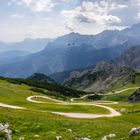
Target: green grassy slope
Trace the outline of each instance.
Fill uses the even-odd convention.
[[[18,85],[20,84],[14,84],[10,83],[5,80],[0,80],[0,102],[15,105],[21,106],[33,109],[35,110],[14,110],[0,107],[0,123],[7,122],[10,124],[10,128],[13,132],[12,134],[13,140],[19,140],[20,137],[23,137],[27,140],[55,140],[55,137],[61,135],[64,140],[73,140],[72,135],[74,135],[67,130],[71,128],[78,137],[87,137],[89,136],[91,140],[101,140],[102,137],[111,133],[115,133],[117,137],[113,140],[120,140],[122,137],[125,140],[136,140],[140,139],[139,135],[128,139],[128,134],[131,128],[140,126],[140,121],[139,123],[140,115],[140,104],[130,104],[126,102],[126,100],[116,105],[107,105],[118,110],[122,108],[126,108],[126,112],[122,113],[122,116],[119,117],[94,119],[74,119],[61,116],[52,114],[51,115],[50,111],[80,112],[95,113],[109,113],[105,110],[100,108],[88,106],[71,106],[55,105],[55,103],[50,100],[42,99],[40,98],[35,100],[42,101],[46,101],[46,104],[38,104],[27,102],[26,99],[28,96],[37,95],[45,95],[40,93],[34,92],[32,91],[30,86],[24,84]],[[130,89],[129,93],[120,93],[127,95],[134,91],[131,91]],[[0,140],[4,140],[4,139],[0,134]],[[39,135],[39,138],[35,138],[35,135]],[[44,110],[47,112],[40,112],[40,110]]]
[[[104,96],[103,95],[102,100],[106,100],[115,101],[126,101],[127,102],[128,101],[128,97],[131,95],[133,94],[131,93],[135,93],[133,92],[137,90],[131,89],[131,90],[125,91],[121,93],[112,95]]]
[[[55,104],[54,101],[50,100],[48,100],[47,99],[46,104],[38,104],[32,103],[27,101],[26,98],[33,95],[43,95],[45,94],[38,93],[31,91],[29,86],[25,85],[20,85],[8,83],[7,81],[0,80],[0,102],[2,103],[6,103],[12,105],[20,106],[32,109],[45,111],[48,112],[54,111],[55,112],[76,112],[97,113],[108,113],[108,111],[104,109],[98,107],[90,106],[89,107],[77,105],[63,105]],[[49,90],[48,92],[50,92]]]
[[[39,140],[46,140],[44,139],[50,140],[54,140],[56,136],[61,135],[63,138],[63,140],[73,140],[72,138],[72,134],[68,133],[68,129],[72,129],[75,133],[76,132],[79,137],[85,137],[90,136],[91,139],[101,140],[102,137],[111,133],[114,133],[118,136],[113,140],[118,140],[122,138],[126,140],[139,140],[140,136],[136,136],[132,138],[128,138],[128,134],[131,128],[134,127],[139,127],[140,123],[139,121],[139,117],[140,113],[128,113],[124,114],[120,117],[110,118],[95,119],[93,120],[87,119],[81,120],[83,119],[71,119],[60,116],[52,115],[47,113],[43,113],[31,111],[24,111],[12,110],[0,108],[0,122],[8,122],[10,123],[10,127],[13,132],[12,136],[14,140],[18,140],[20,136],[24,136],[26,140],[35,140],[37,139],[33,136],[36,135],[40,135],[40,136]],[[129,107],[129,105],[125,105],[125,107]],[[121,107],[124,105],[120,106]]]

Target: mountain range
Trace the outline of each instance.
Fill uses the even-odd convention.
[[[119,57],[113,61],[111,62],[107,62],[103,61],[98,63],[97,64],[95,68],[91,68],[83,70],[76,70],[69,73],[68,77],[65,77],[63,83],[64,85],[72,88],[86,91],[91,92],[92,91],[98,92],[104,90],[116,88],[118,85],[118,87],[123,86],[129,84],[140,83],[137,80],[140,75],[139,71],[140,69],[140,55],[139,57],[140,51],[140,46],[136,46],[138,47],[134,47],[130,48],[127,50]]]
[[[21,51],[25,52],[34,53],[40,51],[44,49],[48,43],[52,41],[52,39],[46,38],[41,38],[35,39],[27,38],[24,40],[19,42],[11,43],[0,42],[0,53],[14,51]]]
[[[29,52],[17,50],[14,50],[12,51],[1,52],[0,55],[0,65],[4,64],[8,64],[11,63],[15,61],[20,57],[26,56],[30,54]]]
[[[43,73],[48,75],[60,72],[67,71],[71,71],[75,69],[84,69],[88,67],[92,67],[94,68],[98,62],[103,61],[111,61],[115,59],[120,56],[126,50],[133,46],[139,45],[140,43],[140,24],[136,24],[131,27],[120,31],[116,30],[106,30],[96,35],[82,35],[78,33],[71,33],[58,38],[52,41],[46,45],[46,48],[39,52],[26,56],[21,57],[13,62],[9,63],[11,64],[0,65],[0,75],[11,77],[27,77],[33,74],[34,73]]]

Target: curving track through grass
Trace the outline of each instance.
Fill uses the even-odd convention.
[[[136,89],[140,88],[140,87],[131,87],[133,88],[128,88],[118,91],[116,91],[113,93],[110,92],[106,94],[97,94],[100,95],[105,95],[106,96],[111,95],[115,95],[123,92],[126,91],[134,89]],[[94,94],[88,94],[86,95],[85,95],[79,98],[71,98],[71,102],[75,101],[73,100],[85,99],[86,97],[96,95]]]
[[[44,104],[48,102],[42,102],[34,100],[33,98],[42,98],[49,99],[56,102],[55,104],[58,105],[56,104],[67,105],[79,105],[83,106],[81,105],[88,106],[94,106],[106,109],[111,113],[107,114],[93,114],[89,113],[91,114],[85,113],[77,113],[69,112],[71,113],[61,112],[52,112],[53,114],[62,115],[67,117],[76,118],[93,118],[91,119],[96,118],[107,117],[111,117],[120,116],[121,114],[121,113],[112,108],[102,105],[100,104],[116,104],[117,102],[97,103],[76,103],[66,102],[50,98],[51,97],[43,96],[39,96],[33,95],[35,96],[31,96],[27,98],[27,102],[28,101],[33,103]]]
[[[104,105],[113,104],[117,104],[118,102],[109,101],[105,102],[106,101],[102,102],[86,103],[82,102],[84,103],[74,103],[73,101],[76,99],[83,99],[89,96],[91,96],[91,94],[87,95],[85,95],[80,98],[73,98],[72,97],[71,102],[66,102],[51,98],[47,96],[43,96],[37,95],[27,97],[27,101],[30,102],[37,104],[47,104],[47,102],[43,101],[38,101],[33,99],[42,98],[47,99],[54,102],[53,103],[53,104],[58,105],[67,105],[72,106],[72,105],[89,106],[93,106],[102,108],[107,110],[111,113],[107,114],[99,114],[79,113],[69,112],[71,113],[63,112],[54,112],[52,111],[51,113],[64,116],[72,118],[87,118],[91,119],[95,118],[110,117],[120,116],[121,114],[121,113],[110,107]],[[30,108],[26,108],[18,106],[11,105],[0,103],[0,106],[3,107],[13,109],[20,109],[20,110],[24,109],[31,110]],[[114,93],[108,93],[104,95],[107,95],[118,94],[128,90],[140,88],[138,87],[134,87],[132,88],[128,88],[118,91]],[[36,110],[41,112],[43,111],[40,110]]]

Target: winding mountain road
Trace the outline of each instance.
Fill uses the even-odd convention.
[[[31,96],[27,98],[27,102],[28,101],[33,103],[44,104],[48,102],[42,102],[34,100],[35,97],[35,99],[37,98],[52,99],[50,100],[57,102],[53,104],[66,105],[79,105],[90,106],[94,106],[102,108],[109,110],[110,113],[108,114],[99,114],[83,113],[77,113],[69,112],[71,113],[59,112],[52,112],[53,114],[62,115],[67,117],[76,118],[89,118],[89,119],[105,117],[111,117],[120,116],[121,114],[121,113],[112,108],[102,105],[100,104],[117,104],[117,102],[109,101],[111,102],[107,102],[97,103],[99,102],[93,103],[76,103],[66,102],[50,98],[51,97],[44,96],[40,96],[34,95],[36,96]]]
[[[90,106],[94,106],[106,109],[111,113],[107,114],[97,114],[81,113],[77,113],[69,112],[71,113],[59,112],[51,112],[54,114],[61,115],[72,118],[86,118],[91,119],[96,118],[107,117],[111,117],[120,116],[121,114],[121,113],[110,107],[104,105],[111,104],[118,104],[118,102],[108,101],[97,102],[91,103],[74,103],[73,101],[76,99],[83,99],[89,96],[94,95],[92,94],[88,94],[90,95],[85,95],[79,98],[73,98],[72,97],[71,102],[66,102],[51,98],[46,96],[42,96],[36,95],[27,97],[27,101],[34,103],[41,104],[45,104],[48,102],[37,101],[33,99],[36,98],[41,98],[48,99],[54,101],[54,104],[65,105],[79,105]],[[30,110],[32,109],[17,106],[5,104],[4,103],[0,103],[0,107],[3,107],[11,109],[18,109],[22,110],[25,109]],[[114,93],[101,94],[103,95],[107,95],[118,94],[125,91],[133,89],[137,89],[140,88],[140,87],[132,87],[134,88],[129,88],[118,91]],[[42,112],[41,109],[40,112]],[[44,110],[43,112],[45,112]]]
[[[110,92],[106,94],[96,94],[99,95],[105,95],[105,96],[118,94],[128,90],[136,89],[140,88],[140,87],[135,87],[131,88],[128,88],[118,91],[113,92],[115,93]],[[73,100],[85,99],[86,97],[96,95],[94,94],[88,94],[86,95],[85,95],[79,98],[71,98],[71,102],[75,101]]]

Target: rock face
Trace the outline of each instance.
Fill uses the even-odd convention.
[[[137,47],[133,47],[124,52],[121,56],[117,61],[117,62],[119,65],[128,66],[135,69],[140,69],[140,46],[135,46]]]
[[[95,68],[82,71],[83,72],[74,72],[76,73],[75,75],[72,73],[73,76],[70,76],[64,83],[65,86],[67,86],[78,89],[88,91],[94,91],[98,92],[99,91],[108,89],[112,87],[117,83],[124,84],[128,82],[132,82],[133,73],[134,71],[130,68],[123,66],[119,66],[116,64],[103,61],[103,62],[98,63]]]
[[[139,102],[140,100],[140,89],[138,89],[138,90],[134,92],[131,96],[129,96],[128,100],[131,102]]]
[[[97,63],[96,67],[95,68],[87,69],[80,71],[76,71],[70,72],[69,76],[66,81],[65,79],[64,85],[82,90],[91,91],[97,91],[111,88],[112,87],[116,84],[117,86],[117,84],[121,86],[122,84],[122,86],[128,83],[135,83],[139,75],[139,73],[136,74],[135,69],[137,70],[140,69],[140,46],[136,46],[131,48],[126,51],[119,57],[115,60],[111,62],[102,61],[102,62]]]

